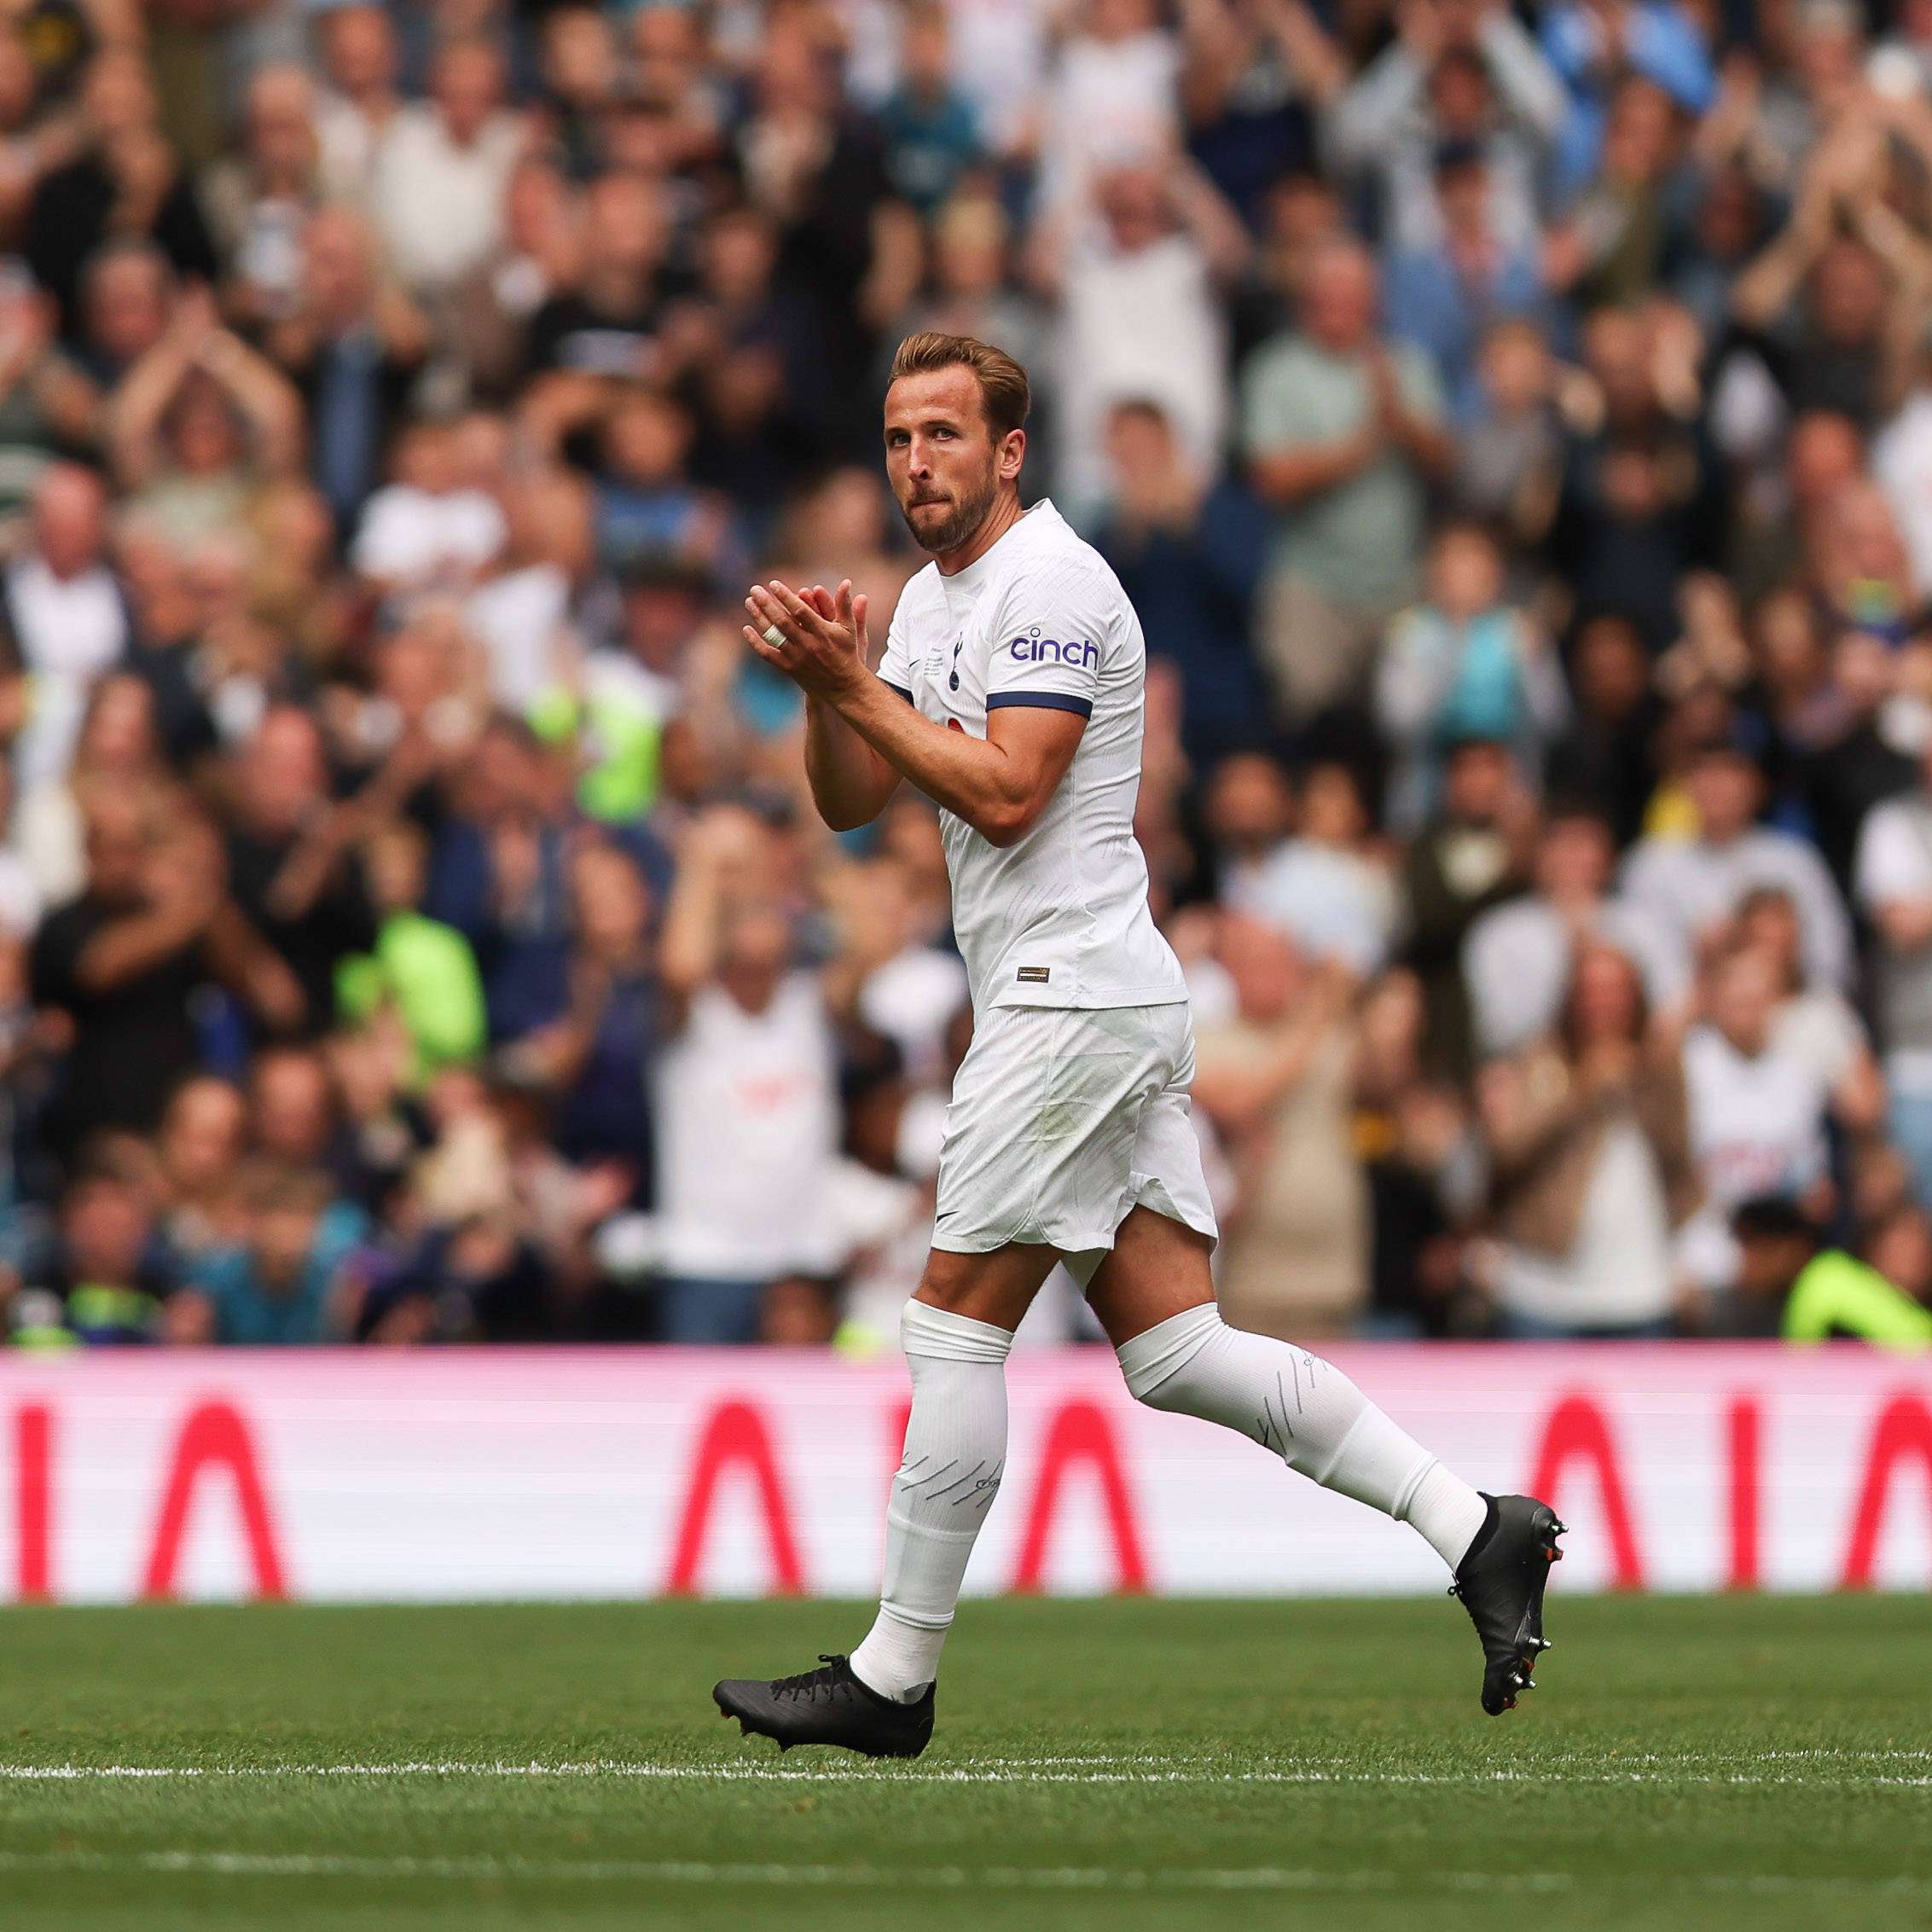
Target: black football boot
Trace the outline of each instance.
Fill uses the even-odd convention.
[[[930,1684],[918,1700],[907,1704],[877,1694],[855,1675],[846,1656],[821,1656],[821,1668],[774,1680],[734,1680],[720,1681],[714,1688],[713,1698],[724,1717],[738,1719],[746,1735],[760,1734],[775,1739],[782,1751],[799,1744],[833,1744],[874,1758],[919,1756],[931,1739],[934,1722],[935,1686]]]
[[[1485,1494],[1488,1517],[1458,1567],[1450,1593],[1460,1598],[1471,1618],[1484,1649],[1485,1668],[1481,1697],[1483,1711],[1494,1717],[1516,1706],[1517,1693],[1535,1687],[1532,1674],[1537,1655],[1552,1645],[1541,1633],[1543,1601],[1551,1565],[1563,1556],[1556,1540],[1566,1529],[1546,1504],[1526,1496],[1493,1497]]]

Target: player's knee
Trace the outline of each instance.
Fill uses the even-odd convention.
[[[1157,1409],[1186,1407],[1184,1372],[1225,1330],[1217,1309],[1211,1303],[1174,1315],[1117,1346],[1116,1351],[1127,1386],[1136,1399]]]

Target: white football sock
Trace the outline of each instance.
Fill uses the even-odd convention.
[[[902,1319],[902,1337],[913,1385],[913,1401],[901,1466],[894,1477],[887,1516],[886,1557],[880,1609],[873,1627],[849,1659],[860,1680],[882,1696],[912,1703],[932,1682],[975,1539],[998,1488],[1007,1451],[1007,1417],[1004,1364],[1012,1340],[1012,1332],[915,1302],[908,1303]]]
[[[1366,1399],[1349,1378],[1332,1365],[1289,1343],[1228,1327],[1210,1304],[1169,1318],[1117,1350],[1127,1385],[1136,1397],[1153,1407],[1202,1417],[1245,1434],[1282,1456],[1291,1468],[1414,1527],[1453,1570],[1487,1519],[1487,1506],[1477,1491],[1456,1477]]]

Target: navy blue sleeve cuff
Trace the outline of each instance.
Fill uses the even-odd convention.
[[[987,711],[1009,707],[1042,708],[1066,711],[1087,719],[1091,717],[1093,706],[1090,699],[1070,694],[1046,691],[1018,690],[989,694],[986,701]]]
[[[908,704],[912,704],[914,700],[913,694],[909,689],[881,678],[881,682],[886,682],[889,688],[896,693]]]

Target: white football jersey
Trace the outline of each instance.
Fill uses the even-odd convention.
[[[1037,1007],[1088,1009],[1185,1002],[1186,980],[1148,908],[1146,867],[1132,829],[1140,775],[1146,651],[1139,619],[1110,567],[1045,501],[1032,508],[978,560],[949,577],[931,563],[909,583],[895,612],[879,675],[931,721],[983,740],[991,710],[1031,705],[1072,711],[1089,720],[1070,769],[1029,833],[1011,847],[996,848],[952,813],[941,810],[942,827],[952,889],[954,925],[976,1007]]]

